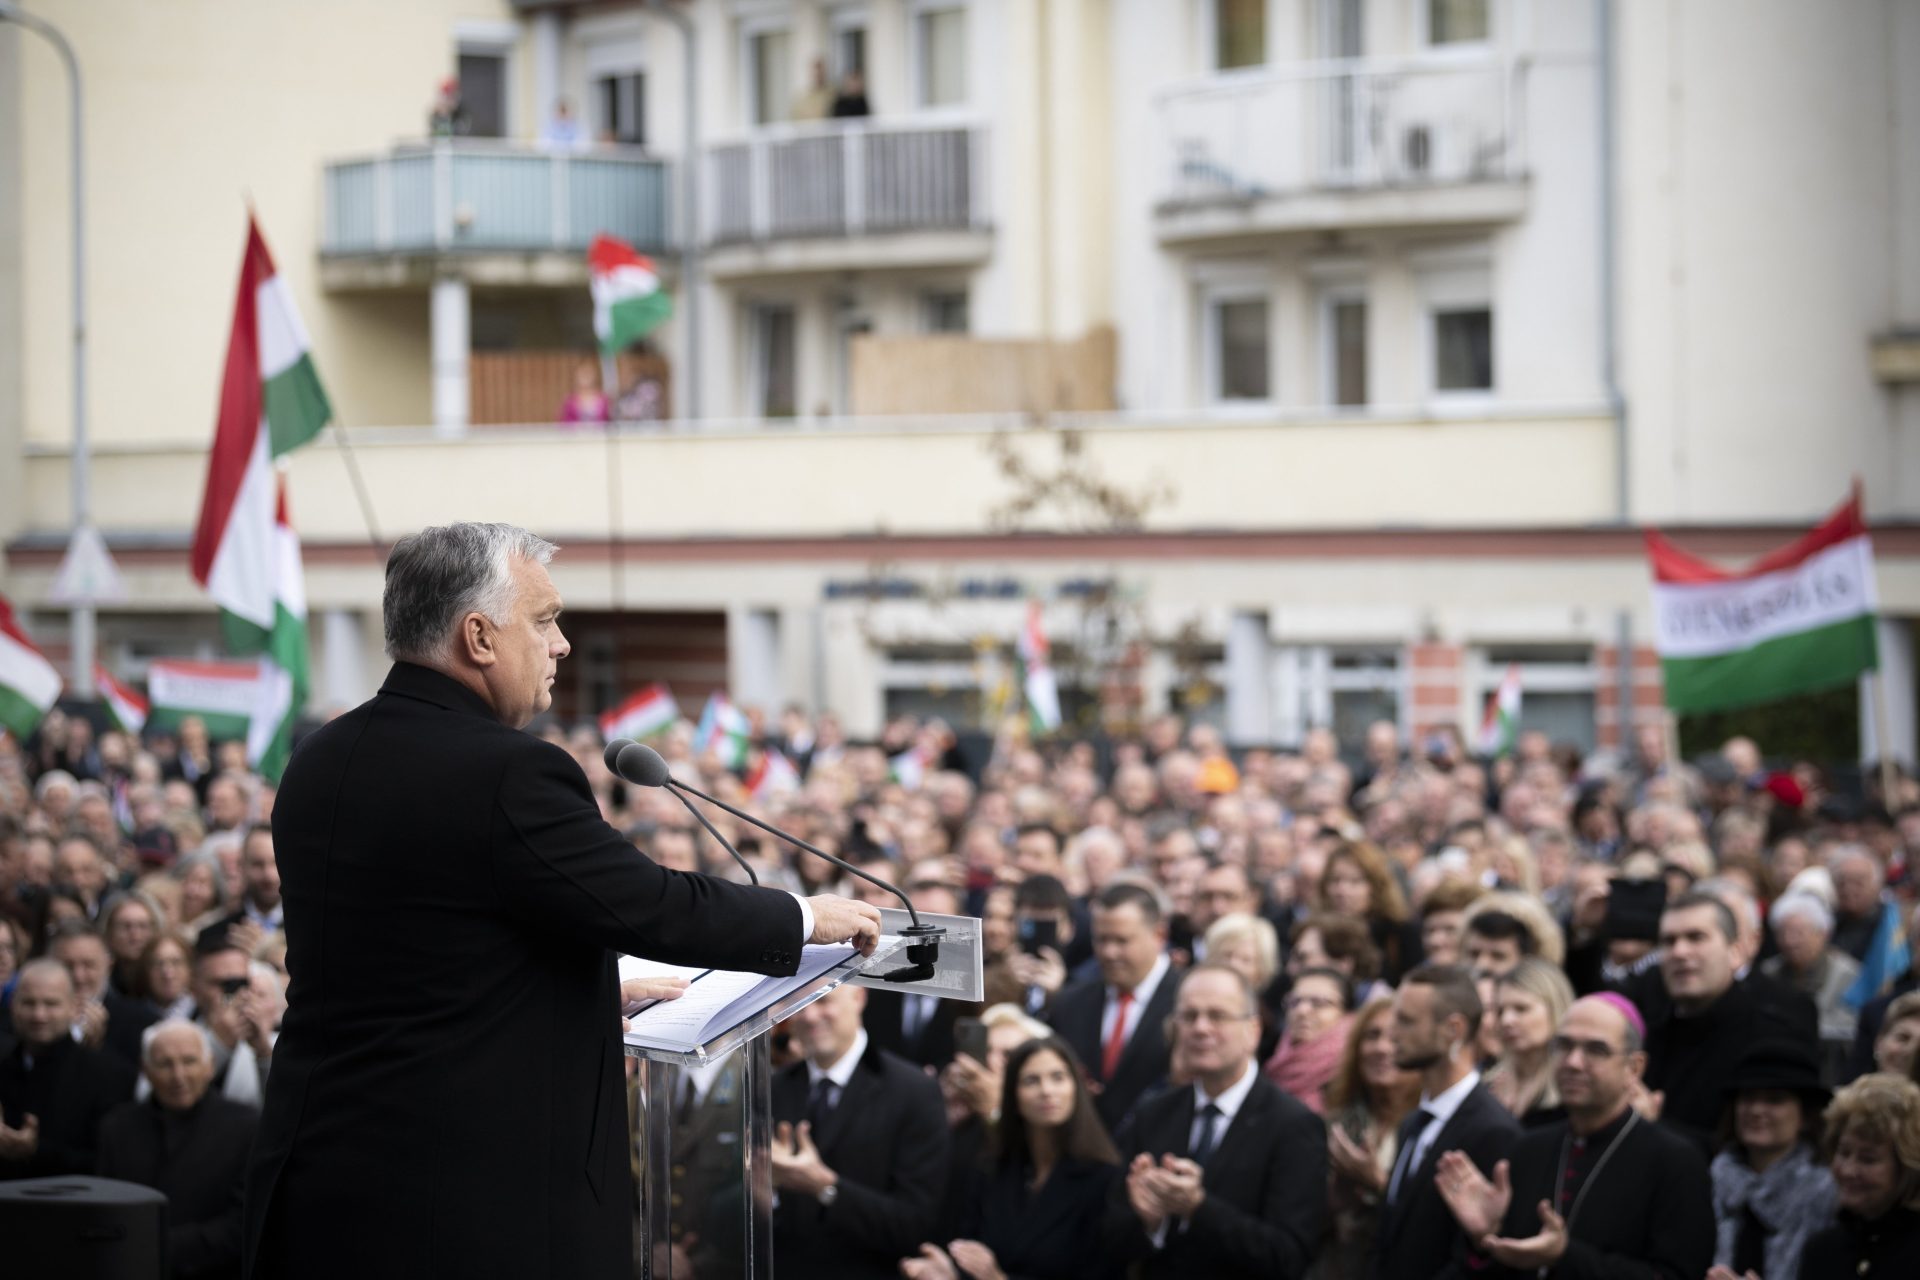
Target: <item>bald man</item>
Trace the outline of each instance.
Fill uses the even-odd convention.
[[[1459,1151],[1442,1155],[1434,1180],[1469,1244],[1469,1265],[1483,1274],[1518,1277],[1548,1272],[1557,1276],[1639,1280],[1704,1275],[1713,1258],[1716,1235],[1707,1162],[1692,1143],[1635,1111],[1646,1063],[1643,1022],[1637,1009],[1623,997],[1605,993],[1574,1002],[1554,1039],[1555,1077],[1567,1114],[1567,1120],[1525,1132],[1509,1160],[1497,1164],[1489,1180]]]

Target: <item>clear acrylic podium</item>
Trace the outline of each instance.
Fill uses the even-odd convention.
[[[634,1152],[639,1209],[636,1249],[636,1272],[653,1280],[770,1280],[773,1276],[772,1104],[773,1038],[777,1024],[842,984],[977,1002],[983,989],[978,919],[921,913],[921,920],[945,927],[935,974],[922,982],[889,983],[879,975],[900,969],[909,940],[896,935],[910,920],[906,912],[882,908],[884,942],[874,956],[835,967],[689,1052],[626,1043],[625,1054],[637,1061],[633,1084],[637,1098],[629,1149]]]

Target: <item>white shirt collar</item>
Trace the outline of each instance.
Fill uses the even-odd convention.
[[[844,1090],[850,1081],[853,1072],[864,1055],[868,1046],[868,1035],[862,1027],[847,1051],[829,1067],[822,1068],[809,1057],[808,1062],[809,1085],[816,1083],[823,1077],[832,1080],[837,1088]]]
[[[1197,1080],[1193,1086],[1195,1111],[1196,1115],[1210,1102],[1218,1108],[1226,1122],[1231,1122],[1251,1091],[1259,1073],[1255,1070],[1252,1059],[1248,1059],[1238,1080],[1217,1097],[1209,1099],[1203,1086]]]
[[[1419,1107],[1434,1116],[1432,1123],[1444,1124],[1449,1120],[1480,1081],[1478,1070],[1471,1070],[1467,1075],[1436,1097],[1429,1099],[1423,1096]]]
[[[1170,959],[1163,951],[1157,958],[1153,967],[1145,977],[1133,988],[1131,993],[1136,1004],[1142,1007],[1151,1002],[1158,986],[1170,968]],[[1109,985],[1108,990],[1108,1001],[1117,999],[1118,988]]]

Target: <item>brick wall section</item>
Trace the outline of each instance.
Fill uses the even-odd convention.
[[[1407,648],[1410,675],[1410,716],[1416,738],[1443,726],[1461,728],[1461,704],[1464,658],[1462,648],[1456,645],[1435,643],[1416,643]]]
[[[1622,744],[1617,647],[1601,646],[1595,649],[1596,680],[1595,705],[1597,746],[1618,750]],[[1662,675],[1657,652],[1649,646],[1637,646],[1633,651],[1633,677],[1632,705],[1629,720],[1632,725],[1661,724],[1664,714],[1664,693]]]

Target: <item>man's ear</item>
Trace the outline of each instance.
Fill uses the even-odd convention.
[[[468,662],[476,666],[485,667],[495,665],[498,660],[498,652],[493,642],[493,626],[484,615],[476,611],[464,615],[460,623],[457,641],[457,646],[461,656]]]

